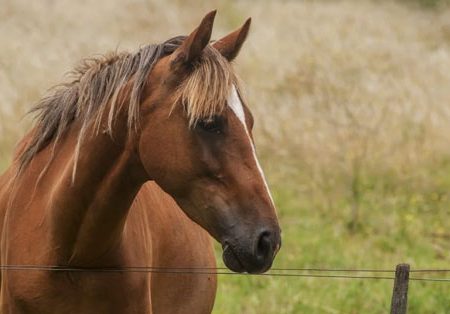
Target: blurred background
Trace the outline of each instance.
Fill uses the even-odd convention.
[[[243,81],[255,119],[255,136],[258,151],[276,201],[283,230],[283,245],[274,267],[316,267],[393,269],[397,263],[408,262],[414,268],[450,268],[450,8],[447,0],[376,0],[259,1],[79,0],[0,0],[0,171],[8,166],[14,146],[33,121],[24,115],[49,87],[62,81],[65,75],[81,58],[116,50],[135,50],[142,45],[161,42],[173,36],[190,32],[208,10],[218,8],[213,38],[219,38],[238,27],[250,15],[253,19],[251,33],[234,67]],[[385,313],[389,311],[392,281],[228,276],[220,277],[215,313]],[[446,283],[410,282],[409,313],[450,313],[450,285]]]

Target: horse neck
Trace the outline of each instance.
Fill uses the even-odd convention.
[[[108,260],[108,255],[120,247],[126,218],[130,207],[134,199],[145,179],[137,157],[134,151],[132,141],[125,135],[112,138],[108,135],[102,134],[83,140],[77,162],[75,177],[72,177],[75,160],[73,151],[76,144],[76,132],[70,132],[61,144],[48,172],[45,176],[43,184],[51,187],[49,206],[51,237],[51,246],[57,250],[58,263],[82,266],[104,265]]]

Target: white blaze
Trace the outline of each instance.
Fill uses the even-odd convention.
[[[252,150],[254,160],[258,169],[260,173],[261,178],[265,186],[268,195],[272,203],[272,206],[275,208],[274,202],[271,194],[266,180],[264,174],[257,157],[254,145],[250,137],[245,118],[245,114],[243,106],[239,96],[236,89],[234,85],[232,87],[231,93],[228,99],[228,104],[241,123],[242,123]]]

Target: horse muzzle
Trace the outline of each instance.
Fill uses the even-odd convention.
[[[226,266],[231,270],[237,272],[260,273],[266,272],[272,265],[274,259],[281,246],[281,238],[279,228],[273,230],[267,229],[263,229],[258,232],[252,237],[244,237],[234,238],[237,240],[225,240],[222,245],[223,249],[223,260]]]

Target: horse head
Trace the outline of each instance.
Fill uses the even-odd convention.
[[[180,44],[156,63],[148,78],[140,106],[140,129],[137,144],[138,155],[149,180],[153,180],[176,201],[183,211],[194,221],[209,232],[222,245],[224,262],[232,271],[256,273],[269,270],[281,244],[280,229],[277,218],[275,206],[256,155],[252,133],[253,117],[243,98],[239,84],[230,62],[236,57],[247,36],[251,20],[247,20],[242,27],[217,41],[210,42],[215,10],[205,16],[198,27],[188,36],[180,39]]]

